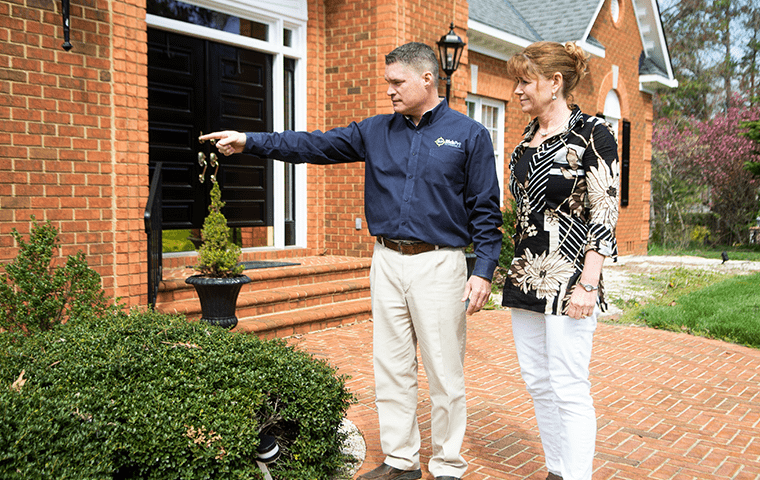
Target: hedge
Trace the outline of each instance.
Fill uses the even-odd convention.
[[[263,341],[256,337],[153,312],[115,312],[93,321],[68,323],[30,337],[10,332],[0,333],[0,347],[6,352],[0,361],[0,437],[0,478],[153,479],[263,479],[255,461],[260,432],[276,436],[284,455],[269,468],[275,478],[291,480],[329,479],[349,461],[341,451],[345,437],[338,429],[353,398],[333,367],[278,340]]]

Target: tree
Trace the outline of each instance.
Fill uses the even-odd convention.
[[[704,119],[708,117],[712,110],[709,100],[714,87],[715,71],[714,60],[705,54],[717,39],[715,21],[710,15],[710,2],[706,0],[684,0],[678,1],[663,2],[661,16],[668,43],[669,52],[675,76],[679,83],[679,87],[675,89],[661,89],[655,100],[656,114],[657,118],[680,116]]]
[[[746,39],[743,49],[744,54],[741,60],[742,69],[741,74],[740,87],[749,94],[750,105],[756,104],[760,99],[760,88],[757,75],[758,71],[758,54],[760,50],[760,5],[752,4],[746,10],[742,24]]]
[[[28,242],[15,228],[10,232],[19,246],[17,257],[10,263],[4,266],[5,273],[0,276],[0,332],[7,331],[23,332],[30,334],[52,329],[56,326],[75,319],[103,318],[110,312],[115,312],[121,307],[102,291],[100,275],[88,266],[83,252],[67,256],[65,263],[57,256],[60,246],[58,231],[50,222],[39,223],[33,215]]]
[[[755,177],[760,178],[760,158],[757,157],[760,156],[760,121],[750,121],[746,122],[741,122],[740,127],[747,130],[739,134],[750,139],[754,144],[754,148],[751,152],[753,159],[747,160],[744,165],[744,168],[752,173]]]
[[[652,143],[653,147],[652,160],[651,192],[652,200],[651,230],[653,234],[653,240],[665,246],[685,247],[691,239],[689,228],[686,219],[686,213],[695,205],[700,203],[700,195],[705,189],[699,182],[700,177],[694,175],[693,158],[700,147],[695,122],[681,117],[675,119],[663,118],[654,122]]]
[[[758,93],[755,81],[757,46],[758,12],[760,8],[751,0],[662,0],[661,16],[668,43],[669,53],[679,87],[675,89],[662,89],[655,100],[655,118],[679,116],[694,117],[704,121],[717,111],[726,111],[735,99],[734,92],[738,90],[750,93],[750,100]]]
[[[730,243],[741,242],[747,227],[757,214],[757,196],[760,179],[753,176],[743,165],[753,156],[753,141],[741,134],[740,123],[760,120],[760,107],[747,108],[731,107],[723,114],[716,114],[713,118],[700,122],[697,126],[700,147],[696,149],[692,161],[700,178],[699,182],[711,188],[711,210],[718,215],[720,240]]]
[[[702,188],[709,196],[709,206],[718,219],[713,240],[732,243],[741,240],[748,223],[757,213],[757,192],[760,180],[751,174],[752,169],[760,170],[760,164],[753,161],[750,137],[739,135],[739,122],[760,120],[758,107],[757,60],[759,46],[760,6],[754,0],[661,0],[661,14],[675,76],[680,86],[673,90],[662,89],[654,98],[655,120],[653,137],[652,186],[653,231],[665,242],[684,242],[688,237],[687,219],[683,215],[687,208],[698,203],[697,195]]]
[[[716,0],[713,5],[713,12],[717,27],[717,40],[718,46],[721,52],[722,59],[718,66],[719,75],[723,78],[723,93],[726,111],[732,107],[731,102],[733,99],[733,81],[735,76],[736,64],[732,55],[732,24],[739,16],[742,9],[738,4],[741,3],[737,0]]]

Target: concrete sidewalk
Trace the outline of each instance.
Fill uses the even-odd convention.
[[[594,479],[760,479],[760,351],[713,340],[641,327],[607,325],[600,323],[596,335],[591,367],[592,390],[598,418],[597,451],[594,466]],[[512,338],[509,310],[480,312],[468,318],[468,341],[466,367],[469,419],[463,453],[470,465],[464,480],[545,479],[547,475],[531,401],[521,380]],[[289,342],[326,360],[351,378],[347,384],[359,401],[350,408],[348,417],[363,433],[367,446],[367,454],[359,473],[369,471],[384,460],[379,443],[372,366],[372,322],[367,322],[290,338]],[[430,405],[426,379],[421,368],[419,416],[423,442],[421,453],[424,479],[432,479],[426,468],[430,453]]]

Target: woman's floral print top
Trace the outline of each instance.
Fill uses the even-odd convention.
[[[526,126],[523,140],[515,149],[511,157],[510,190],[516,201],[517,226],[515,237],[515,254],[504,289],[503,306],[518,308],[549,314],[566,315],[567,303],[580,277],[587,250],[593,250],[605,256],[616,258],[617,252],[615,229],[618,217],[619,167],[616,141],[608,123],[598,118],[585,115],[575,106],[562,134],[549,138],[536,148],[527,147],[539,128],[535,119]],[[604,288],[600,279],[599,297],[600,307],[605,311]],[[522,171],[524,175],[516,175],[516,169]]]

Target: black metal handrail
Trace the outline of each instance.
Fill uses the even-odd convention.
[[[147,235],[148,247],[148,305],[155,308],[159,283],[162,281],[162,162],[156,162],[152,179],[147,203],[144,214],[144,219],[145,231]]]

